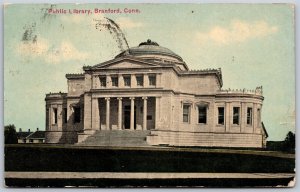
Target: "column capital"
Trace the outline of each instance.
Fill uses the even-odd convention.
[[[124,99],[121,97],[116,98],[119,100],[120,100]]]
[[[135,99],[135,97],[131,97],[128,99],[133,100]]]
[[[142,97],[143,100],[147,100],[149,98],[147,97]]]
[[[110,100],[110,97],[106,97],[105,100]]]

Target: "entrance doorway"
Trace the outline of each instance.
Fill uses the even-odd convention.
[[[128,106],[124,106],[124,128],[126,129],[130,129],[130,119],[131,107],[130,105]],[[136,129],[136,106],[134,106],[134,129]]]

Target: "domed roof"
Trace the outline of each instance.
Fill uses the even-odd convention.
[[[119,57],[124,56],[129,54],[130,55],[140,56],[143,55],[160,55],[169,56],[175,58],[180,61],[183,61],[181,57],[169,49],[161,46],[159,46],[159,44],[148,39],[147,42],[143,42],[138,45],[140,46],[130,48],[116,56],[117,57]]]

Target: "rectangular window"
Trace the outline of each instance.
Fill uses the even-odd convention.
[[[112,86],[114,87],[118,87],[118,77],[111,77]]]
[[[57,108],[53,108],[54,120],[54,124],[57,124]]]
[[[233,107],[233,124],[239,125],[240,111],[240,107]]]
[[[207,107],[203,106],[199,106],[198,109],[198,123],[205,124],[207,123]]]
[[[149,85],[152,86],[156,86],[156,76],[154,75],[150,75],[148,76],[149,78]]]
[[[252,108],[247,108],[247,123],[248,125],[252,125]]]
[[[81,121],[81,108],[77,107],[74,107],[74,123],[80,123]]]
[[[143,86],[143,81],[144,83],[143,79],[143,75],[138,75],[136,76],[137,86]]]
[[[185,122],[189,123],[190,119],[190,105],[183,105],[183,122]]]
[[[125,76],[123,77],[124,79],[124,86],[126,87],[130,87],[131,85],[131,77],[129,76]]]
[[[102,87],[106,87],[106,76],[100,76],[100,86]]]
[[[220,125],[224,125],[224,107],[218,107],[218,124]]]
[[[64,110],[64,123],[67,123],[67,108],[62,109]]]

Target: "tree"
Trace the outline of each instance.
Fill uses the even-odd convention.
[[[295,151],[295,135],[294,133],[290,131],[290,133],[289,131],[284,141],[284,145],[283,147],[284,151]]]
[[[4,133],[5,137],[5,144],[14,144],[18,143],[18,140],[15,126],[12,124],[8,125],[7,125],[4,127],[5,131]]]

